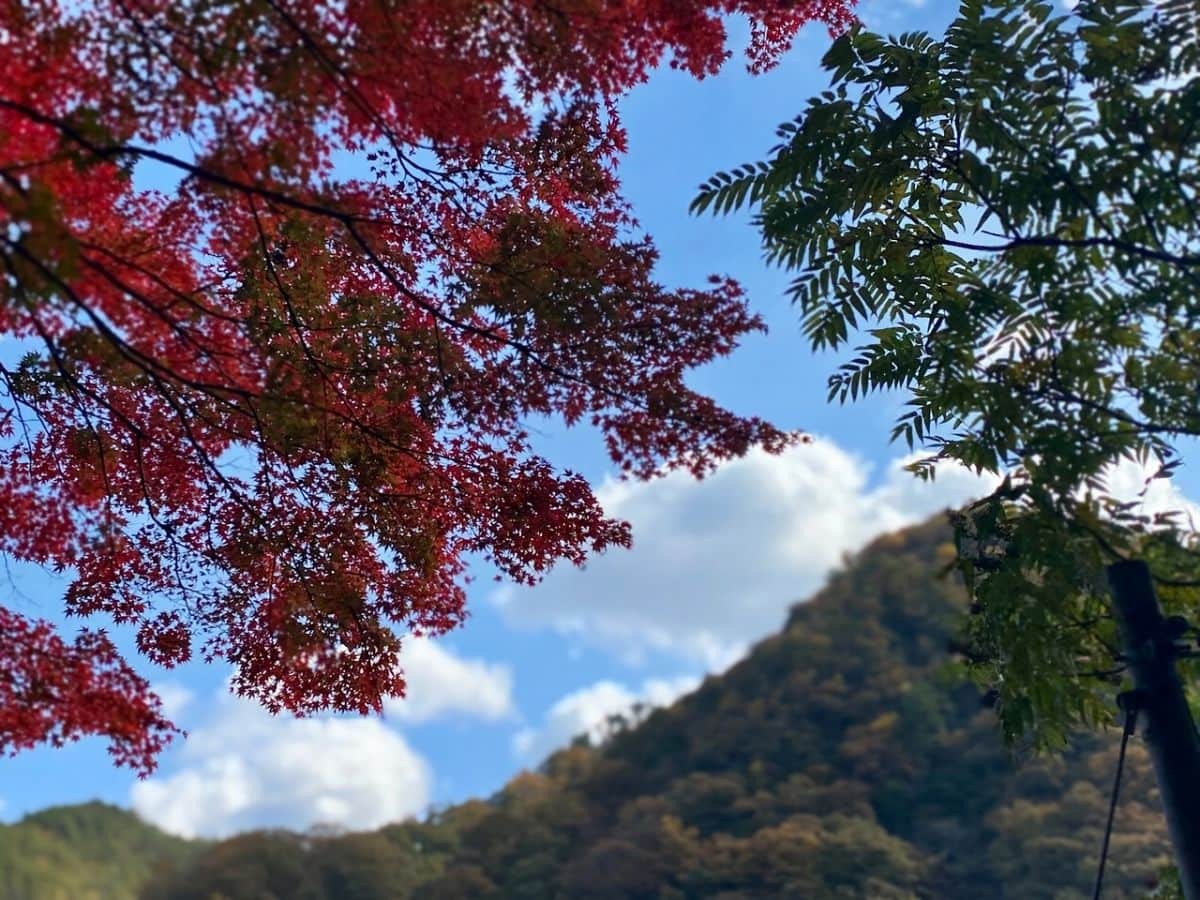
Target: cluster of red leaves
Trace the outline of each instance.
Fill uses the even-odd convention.
[[[175,729],[163,716],[159,700],[149,692],[147,682],[132,670],[103,631],[82,631],[70,645],[59,637],[48,622],[29,620],[0,606],[0,634],[4,634],[5,650],[0,656],[0,734],[13,751],[48,741],[56,747],[85,734],[105,735],[109,740],[109,751],[117,763],[143,769],[168,744]]]
[[[752,67],[769,67],[805,20],[820,19],[836,32],[852,22],[844,0],[339,0],[0,0],[0,399],[0,553],[74,571],[67,613],[105,616],[136,628],[139,651],[166,667],[200,654],[236,665],[235,689],[277,710],[377,710],[383,697],[403,693],[396,631],[440,633],[462,620],[464,555],[482,553],[516,581],[531,582],[554,563],[629,542],[626,524],[606,518],[584,479],[532,455],[521,423],[540,413],[598,425],[616,462],[638,477],[681,466],[699,474],[756,444],[778,451],[792,439],[764,422],[733,415],[684,385],[686,371],[727,353],[759,323],[734,283],[718,278],[705,290],[668,290],[653,279],[654,247],[636,235],[614,173],[625,140],[613,104],[664,57],[699,77],[716,71],[728,55],[721,15],[742,12],[753,19]],[[141,683],[97,633],[70,646],[14,612],[4,611],[0,659],[0,749],[94,733],[110,735],[117,759],[148,771],[167,727]]]

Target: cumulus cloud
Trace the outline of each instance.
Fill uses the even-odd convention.
[[[385,703],[385,715],[408,723],[420,723],[451,715],[466,716],[491,721],[501,720],[514,714],[512,671],[510,667],[491,663],[478,659],[463,659],[447,649],[441,641],[411,636],[404,641],[401,653],[407,684],[407,697]]]
[[[168,681],[152,684],[152,689],[162,702],[163,714],[178,725],[181,717],[194,698],[193,692],[177,682]]]
[[[607,512],[633,523],[634,549],[613,551],[590,561],[585,570],[560,565],[536,588],[502,587],[492,596],[511,626],[552,629],[602,647],[634,664],[648,653],[668,653],[718,671],[740,656],[748,644],[780,627],[789,605],[815,591],[846,552],[855,551],[876,535],[923,520],[936,511],[988,493],[997,481],[956,466],[940,466],[935,482],[923,482],[902,469],[916,455],[894,460],[876,486],[869,486],[870,465],[825,439],[776,457],[757,451],[727,464],[702,482],[678,472],[652,483],[608,481],[597,492]]]
[[[578,736],[586,734],[593,742],[604,738],[609,715],[628,714],[639,702],[649,707],[666,706],[698,685],[700,679],[690,676],[671,679],[650,679],[644,682],[639,690],[633,690],[613,681],[604,680],[568,694],[556,702],[546,714],[541,727],[522,729],[513,738],[513,754],[525,762],[535,763]]]
[[[1179,515],[1175,521],[1175,526],[1193,531],[1200,522],[1200,507],[1185,496],[1176,483],[1168,478],[1154,477],[1161,467],[1161,461],[1154,457],[1145,465],[1124,459],[1106,472],[1104,480],[1108,493],[1119,500],[1129,502],[1136,501],[1137,505],[1129,511],[1137,515],[1154,516],[1161,513],[1176,511]]]
[[[182,765],[174,772],[135,784],[131,791],[132,806],[140,816],[167,831],[187,837],[220,837],[251,828],[284,827],[300,830],[315,824],[333,824],[349,829],[369,829],[424,812],[429,801],[432,778],[428,764],[378,718],[299,718],[271,715],[252,702],[222,694],[210,723],[192,730],[182,746]]]
[[[186,836],[220,836],[255,827],[304,828],[313,824],[331,824],[351,829],[371,828],[423,812],[429,803],[432,775],[428,763],[379,718],[296,718],[284,715],[273,717],[256,704],[220,692],[208,723],[192,729],[182,747],[182,765],[172,774],[155,777],[133,786],[131,800],[138,814],[168,831]],[[385,718],[416,725],[452,715],[496,722],[515,715],[511,668],[457,655],[439,641],[409,636],[402,645],[401,658],[408,684],[408,697],[385,703]],[[171,681],[155,685],[169,717],[175,718],[193,701],[191,691]]]

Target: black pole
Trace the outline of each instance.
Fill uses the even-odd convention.
[[[1143,560],[1126,560],[1107,566],[1107,575],[1124,643],[1124,653],[1133,679],[1144,736],[1151,756],[1186,900],[1200,900],[1200,743],[1175,666],[1175,636],[1167,627],[1152,585],[1149,568]]]

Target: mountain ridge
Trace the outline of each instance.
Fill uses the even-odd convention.
[[[1084,735],[1059,757],[1014,761],[1000,742],[995,722],[977,689],[955,677],[948,648],[966,611],[965,593],[953,577],[935,577],[953,557],[949,526],[943,516],[877,539],[847,561],[812,598],[794,606],[782,631],[757,643],[745,658],[673,704],[615,731],[598,748],[579,741],[550,755],[537,771],[520,773],[492,798],[458,804],[427,818],[338,836],[259,831],[191,848],[166,864],[150,865],[136,891],[110,900],[348,900],[466,898],[746,898],[753,897],[1005,900],[1087,900],[1091,892],[1115,761],[1117,734]],[[1140,742],[1133,742],[1106,875],[1106,900],[1141,900],[1170,857],[1153,780]],[[14,900],[59,900],[59,894],[4,894]]]

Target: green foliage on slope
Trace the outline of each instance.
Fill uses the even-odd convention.
[[[670,707],[615,733],[599,748],[577,744],[553,754],[538,772],[522,773],[491,799],[448,808],[429,819],[346,836],[249,833],[205,848],[173,871],[163,870],[145,885],[140,900],[436,900],[440,898],[558,898],[585,900],[792,897],[806,900],[942,898],[980,900],[1081,900],[1090,897],[1119,736],[1087,735],[1059,757],[1012,760],[976,690],[957,676],[948,650],[966,614],[963,590],[934,574],[954,557],[949,528],[942,518],[878,540],[843,568],[815,598],[795,607],[783,632],[760,643],[743,661]],[[1136,740],[1126,774],[1106,882],[1105,900],[1144,898],[1169,858],[1149,765]]]
[[[95,802],[75,806],[50,808],[28,816],[15,825],[0,826],[0,897],[4,900],[134,900],[147,879],[159,869],[173,868],[183,863],[203,845],[169,836],[146,824],[131,813],[103,803]]]

